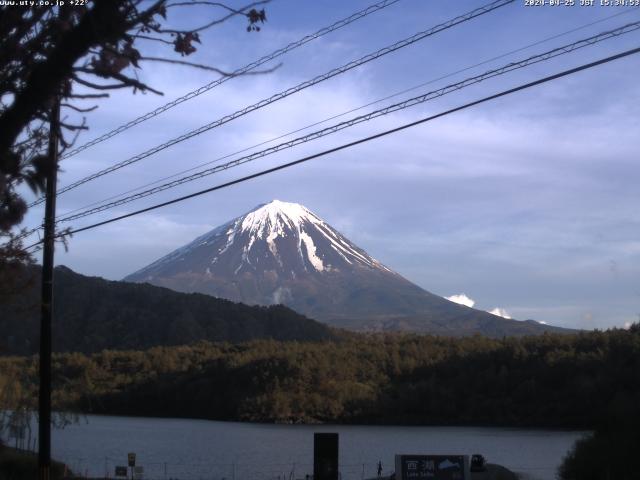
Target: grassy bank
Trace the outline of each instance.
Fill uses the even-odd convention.
[[[17,450],[0,444],[0,480],[32,480],[38,478],[38,458],[36,453]],[[57,462],[52,462],[51,471],[51,480],[60,480],[64,478],[65,470],[64,464]]]

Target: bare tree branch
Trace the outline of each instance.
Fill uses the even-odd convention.
[[[99,105],[95,105],[91,107],[86,108],[82,108],[72,105],[68,103],[62,103],[61,106],[64,107],[69,108],[80,113],[85,113],[93,111],[97,109]]]
[[[155,41],[170,45],[174,45],[174,42],[169,41],[161,38],[152,37],[138,34],[135,34],[131,37],[144,40]]]
[[[111,76],[117,80],[118,80],[142,91],[146,91],[147,90],[163,97],[164,93],[151,87],[144,83],[126,76],[119,73],[115,73]]]
[[[193,0],[193,1],[178,2],[165,5],[167,9],[174,7],[183,6],[197,6],[202,5],[219,7],[227,10],[235,14],[243,14],[242,10],[235,9],[224,4],[218,2],[214,2]]]
[[[166,63],[183,65],[215,72],[223,76],[235,76],[233,72],[228,72],[215,67],[182,60],[173,59],[169,59],[161,57],[152,57],[144,56],[139,59],[142,61],[150,61]],[[243,73],[242,76],[255,75],[260,75],[273,72],[283,65],[280,63],[275,66],[268,69]]]
[[[251,9],[257,6],[265,4],[270,3],[271,0],[261,0],[252,3],[219,19],[215,20],[201,26],[187,30],[159,29],[156,31],[159,33],[169,33],[178,34],[197,33],[208,29],[216,25],[223,23],[232,17],[241,14],[246,15],[246,11]]]
[[[86,80],[74,75],[73,77],[74,81],[87,87],[99,90],[111,90],[116,89],[127,88],[130,86],[124,83],[116,84],[109,84],[105,85],[101,84],[97,84]]]
[[[105,98],[109,98],[109,94],[108,93],[104,93],[102,94],[71,94],[66,97],[71,98],[73,98],[82,100],[87,99]]]
[[[60,125],[66,129],[72,131],[82,130],[86,130],[89,128],[85,125],[77,125],[71,124],[61,121],[60,120]]]

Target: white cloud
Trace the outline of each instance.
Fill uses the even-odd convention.
[[[506,319],[510,319],[512,318],[506,310],[502,308],[497,307],[489,311],[491,314],[502,317]]]
[[[448,300],[468,307],[472,307],[475,305],[475,301],[467,296],[466,294],[462,293],[463,294],[459,294],[453,295],[449,297],[444,297]]]
[[[633,322],[628,321],[626,322],[625,322],[623,327],[626,331],[627,330],[631,327],[632,323]]]

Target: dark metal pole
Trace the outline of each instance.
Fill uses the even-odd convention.
[[[50,480],[51,450],[51,382],[52,323],[53,309],[53,268],[55,241],[55,220],[58,156],[58,142],[60,99],[56,96],[51,112],[48,152],[49,162],[46,183],[46,199],[45,208],[42,279],[39,372],[40,378],[39,401],[39,480]]]

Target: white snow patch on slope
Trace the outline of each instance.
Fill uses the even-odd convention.
[[[226,233],[227,237],[227,241],[225,245],[218,253],[218,255],[222,254],[226,251],[232,246],[234,242],[237,225],[238,222],[236,221],[234,226],[229,228]]]
[[[311,237],[304,231],[300,230],[299,233],[301,241],[305,244],[308,259],[317,271],[324,271],[324,265],[322,261],[316,254],[316,247]]]
[[[278,238],[279,234],[275,232],[270,232],[266,239],[268,247],[273,256],[274,256],[280,265],[282,265],[282,262],[278,254],[277,249],[275,242],[275,239]]]

